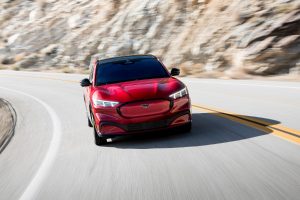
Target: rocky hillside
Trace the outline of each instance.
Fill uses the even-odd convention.
[[[88,66],[91,55],[97,54],[101,57],[132,54],[154,54],[161,58],[168,67],[179,66],[185,75],[221,74],[225,76],[234,77],[238,74],[269,75],[288,74],[300,74],[300,0],[164,0],[36,0],[0,0],[0,57],[2,65],[13,66],[17,68],[61,68],[65,67],[74,68]]]

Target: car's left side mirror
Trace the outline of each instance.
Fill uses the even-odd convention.
[[[81,87],[87,87],[91,85],[91,81],[90,83],[89,79],[86,78],[82,80],[81,81],[80,83]]]
[[[176,76],[180,74],[180,69],[176,68],[172,68],[171,71],[171,76]]]

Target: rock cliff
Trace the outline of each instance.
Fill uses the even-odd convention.
[[[154,54],[161,58],[168,67],[175,66],[180,67],[185,75],[193,75],[198,76],[211,73],[220,74],[224,76],[234,77],[238,74],[269,75],[290,74],[300,74],[300,0],[164,0],[40,0],[36,1],[12,0],[0,0],[0,58],[2,65],[13,65],[19,68],[54,68],[67,67],[72,68],[88,66],[91,55],[98,54],[102,57],[133,54]]]

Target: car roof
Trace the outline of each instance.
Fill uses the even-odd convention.
[[[108,63],[113,62],[125,60],[141,59],[147,59],[149,58],[156,59],[158,58],[153,55],[149,55],[151,54],[147,55],[136,55],[122,56],[109,58],[103,59],[99,59],[98,62],[100,64]]]

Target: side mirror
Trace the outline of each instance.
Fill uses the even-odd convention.
[[[176,68],[172,68],[171,71],[171,76],[176,76],[180,74],[180,69]]]
[[[86,78],[82,80],[81,81],[80,83],[81,87],[87,87],[91,85],[91,81],[90,83],[89,79]]]

